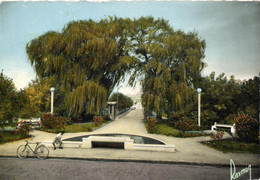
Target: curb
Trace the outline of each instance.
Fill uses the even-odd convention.
[[[230,167],[230,164],[219,164],[201,163],[187,162],[169,161],[163,161],[157,160],[159,161],[153,160],[141,160],[115,159],[94,158],[89,158],[71,157],[60,157],[50,156],[46,159],[54,159],[73,160],[92,161],[111,162],[119,162],[138,163],[149,163],[156,164],[181,165],[185,165],[202,166],[219,167],[219,168],[224,167]],[[12,155],[6,156],[0,155],[0,158],[8,158],[13,159],[15,158],[20,159],[16,156]],[[236,165],[236,167],[244,167],[249,165]],[[259,166],[255,165],[250,166],[253,168],[259,168]],[[29,158],[38,159],[37,157],[32,156],[28,158],[29,160]]]

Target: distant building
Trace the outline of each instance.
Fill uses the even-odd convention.
[[[132,99],[134,103],[138,103],[141,102],[141,94],[137,93],[139,94],[133,94],[135,95],[131,94],[126,95]]]

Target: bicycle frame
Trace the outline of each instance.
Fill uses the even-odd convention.
[[[25,145],[20,145],[17,149],[17,156],[22,159],[27,157],[30,152],[30,151],[40,159],[45,159],[47,158],[49,154],[49,150],[48,149],[45,145],[41,144],[41,142],[31,143],[27,142],[29,141],[27,140]],[[34,147],[34,151],[33,148],[28,144],[36,144],[35,149]]]
[[[25,147],[29,147],[29,148],[34,154],[38,154],[37,153],[36,151],[40,143],[29,143],[28,140],[25,146]],[[36,144],[34,151],[30,146],[29,144]]]

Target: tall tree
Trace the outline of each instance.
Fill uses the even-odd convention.
[[[130,79],[130,83],[133,83],[137,75],[142,76],[142,80],[143,94],[142,99],[143,105],[147,111],[156,111],[159,115],[163,109],[168,114],[173,111],[184,107],[191,99],[192,93],[197,86],[200,74],[204,66],[202,59],[204,58],[205,42],[195,32],[185,33],[181,31],[175,31],[169,26],[168,22],[162,19],[155,20],[151,17],[149,18],[139,18],[135,23],[137,27],[133,32],[132,38],[134,43],[135,55],[138,59],[137,67]]]
[[[133,100],[129,97],[121,93],[113,93],[111,97],[110,96],[109,101],[117,101],[118,99],[118,107],[119,111],[124,109],[129,108],[133,105]]]
[[[91,20],[72,22],[67,25],[61,33],[57,32],[49,32],[30,42],[27,46],[27,52],[32,65],[35,69],[40,79],[46,77],[54,77],[57,81],[57,85],[64,89],[67,93],[66,102],[71,106],[71,114],[75,116],[84,113],[98,113],[100,107],[104,106],[109,95],[112,91],[115,85],[124,77],[127,72],[132,73],[128,84],[133,85],[139,79],[143,84],[143,104],[147,110],[155,110],[159,113],[163,108],[168,112],[183,106],[189,101],[192,87],[196,87],[197,82],[204,64],[202,60],[204,56],[205,42],[198,37],[197,33],[185,33],[181,31],[174,31],[164,19],[155,19],[152,17],[143,17],[132,20],[128,18],[123,19],[114,17],[96,22]]]
[[[59,86],[67,92],[66,102],[71,106],[71,115],[77,116],[83,113],[99,113],[100,107],[104,107],[106,104],[107,98],[112,91],[115,85],[122,79],[129,68],[127,67],[136,60],[128,55],[127,49],[128,39],[125,32],[126,24],[123,19],[111,18],[95,22],[93,20],[72,22],[65,27],[61,33],[55,32],[49,32],[30,42],[27,46],[27,51],[31,63],[40,79],[47,77],[54,77],[56,80],[56,86]]]
[[[11,79],[3,74],[3,70],[0,74],[0,120],[1,124],[6,121],[8,121],[12,120],[13,117],[17,116],[17,95],[15,87],[13,82],[12,79]]]
[[[259,119],[260,101],[260,93],[259,95],[260,89],[260,78],[259,76],[255,76],[253,79],[250,79],[246,81],[243,81],[241,91],[242,97],[239,98],[240,101],[239,102],[241,109],[244,109],[244,113],[245,112],[249,114],[256,119],[260,120]]]

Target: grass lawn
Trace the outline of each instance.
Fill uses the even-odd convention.
[[[65,132],[69,133],[68,132],[72,133],[79,132],[89,132],[93,131],[94,128],[96,128],[94,123],[89,123],[85,124],[74,124],[66,126],[65,131]]]
[[[29,137],[27,136],[22,136],[16,133],[12,132],[0,132],[0,144],[6,143],[7,142],[11,142],[17,140],[19,140],[24,139]]]
[[[156,128],[154,133],[156,134],[160,134],[169,136],[178,137],[182,134],[182,132],[178,130],[173,128],[170,124],[171,123],[163,122],[159,122],[156,124]]]
[[[99,128],[99,127],[108,123],[108,121],[104,121],[100,126],[95,126],[95,124],[93,123],[82,123],[81,125],[81,123],[69,125],[66,126],[64,131],[66,132],[64,133],[68,133],[85,132],[90,132],[97,128]],[[60,133],[61,130],[55,129],[40,129],[43,131],[53,133]]]
[[[163,121],[156,123],[156,129],[152,133],[165,135],[167,136],[180,137],[184,138],[193,137],[204,136],[208,136],[210,135],[206,135],[202,133],[187,132],[183,132],[172,127],[172,126],[169,122]]]
[[[257,154],[259,153],[260,145],[255,143],[247,143],[243,142],[235,141],[231,139],[227,139],[225,140],[220,140],[201,142],[202,144],[210,147],[214,149],[219,150],[225,153],[229,152],[236,153],[250,153]]]

